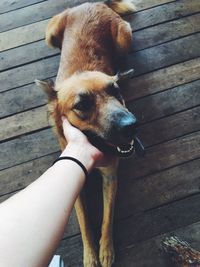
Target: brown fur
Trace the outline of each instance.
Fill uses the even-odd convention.
[[[66,143],[62,130],[61,115],[66,116],[71,123],[82,130],[86,129],[92,130],[106,140],[107,137],[109,114],[119,109],[125,109],[123,102],[121,102],[107,92],[110,85],[116,86],[117,78],[114,74],[114,59],[117,53],[122,52],[129,52],[131,45],[131,40],[132,34],[130,25],[126,22],[115,12],[105,4],[101,3],[88,3],[69,9],[54,17],[50,21],[46,33],[46,41],[48,45],[61,48],[61,59],[54,89],[50,84],[40,84],[49,95],[49,102],[50,111],[56,126],[61,149],[65,149]],[[116,171],[118,162],[118,158],[113,158],[113,162],[109,167],[100,169],[103,179],[103,201],[104,207],[102,227],[102,235],[100,241],[100,248],[98,256],[90,228],[83,196],[82,192],[76,202],[75,206],[81,230],[84,249],[84,267],[93,267],[101,265],[103,267],[110,267],[114,261],[114,254],[112,232],[112,228],[114,208],[114,202],[117,188]],[[86,114],[74,108],[78,98],[81,93],[86,93],[91,96],[94,102],[93,107]],[[116,10],[119,8],[123,14],[123,10],[130,11],[133,7],[132,2],[129,9],[128,1],[113,1],[111,7]]]

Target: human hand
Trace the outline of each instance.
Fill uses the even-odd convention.
[[[104,167],[108,165],[111,159],[111,157],[105,154],[91,144],[87,138],[81,131],[70,124],[68,120],[64,117],[62,117],[63,123],[63,131],[68,144],[66,148],[63,152],[61,156],[72,156],[80,160],[85,166],[88,170],[89,172],[92,168],[97,167]]]

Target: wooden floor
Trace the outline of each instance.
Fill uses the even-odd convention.
[[[121,161],[119,171],[119,188],[115,216],[116,267],[171,267],[161,249],[161,242],[165,235],[175,234],[192,244],[195,248],[200,249],[200,0],[194,0],[135,0],[138,12],[126,17],[133,27],[134,35],[132,51],[127,60],[126,66],[135,68],[135,76],[128,84],[124,91],[128,106],[137,116],[140,122],[139,133],[146,147],[146,156],[142,158],[132,158]],[[0,0],[0,7],[0,114],[1,118],[0,125],[0,201],[4,200],[23,188],[36,178],[48,168],[59,153],[59,147],[55,137],[50,128],[47,117],[46,99],[42,92],[34,85],[34,79],[45,79],[56,75],[59,62],[59,51],[47,48],[44,41],[44,31],[50,17],[67,7],[86,1],[54,0]],[[82,247],[80,233],[74,212],[58,251],[64,258],[66,266],[78,267],[82,266]]]

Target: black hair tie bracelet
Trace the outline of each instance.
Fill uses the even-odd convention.
[[[67,156],[62,156],[64,157],[60,157],[55,160],[52,165],[53,165],[57,162],[61,160],[69,160],[73,161],[79,165],[82,169],[86,177],[86,179],[87,179],[89,175],[87,170],[85,166],[78,160],[75,158]]]

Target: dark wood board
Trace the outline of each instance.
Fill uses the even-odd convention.
[[[188,162],[168,169],[152,175],[149,175],[143,178],[135,179],[127,178],[123,175],[119,175],[119,186],[117,195],[117,199],[116,218],[120,218],[123,213],[122,211],[125,210],[124,215],[133,212],[137,213],[140,211],[144,211],[158,207],[177,200],[195,194],[200,193],[200,187],[199,189],[200,181],[200,160],[199,158]]]
[[[200,80],[198,80],[193,82],[164,91],[148,97],[148,98],[141,99],[128,103],[129,109],[135,114],[140,124],[148,123],[148,124],[138,128],[138,132],[142,139],[145,146],[153,145],[179,136],[191,132],[199,130],[199,125],[200,116],[198,116],[199,108],[195,109],[190,108],[200,105]],[[47,106],[44,106],[33,109],[5,118],[0,121],[0,127],[2,130],[0,134],[0,138],[1,142],[8,139],[16,137],[23,134],[27,134],[33,131],[39,130],[50,126]],[[190,110],[174,116],[170,115],[189,108]],[[160,120],[157,119],[165,117],[165,116],[171,116]],[[156,120],[153,124],[150,124],[148,122]],[[169,102],[168,99],[172,99]],[[168,126],[170,129],[168,132]]]
[[[1,150],[1,158],[0,169],[2,169],[10,167],[24,162],[29,161],[38,157],[44,156],[54,152],[59,151],[59,146],[53,133],[50,129],[48,129],[28,135],[22,136],[16,139],[0,144]]]
[[[116,261],[113,267],[130,267],[134,266],[141,267],[172,267],[172,263],[171,263],[163,252],[162,247],[162,242],[166,236],[168,237],[172,235],[175,235],[190,243],[194,248],[200,249],[199,243],[200,233],[200,223],[193,223],[193,224],[174,230],[165,234],[159,235],[145,241],[134,244],[123,248],[119,243],[116,253]],[[78,267],[82,267],[82,244],[80,236],[78,236],[71,238],[66,239],[62,241],[58,251],[63,257],[65,262],[65,266],[69,267],[71,266]]]
[[[194,159],[199,157],[200,149],[200,132],[195,133],[191,134],[160,144],[156,146],[150,147],[146,150],[146,154],[144,158],[135,157],[121,161],[119,171],[119,175],[127,178],[134,179],[161,171],[162,169],[166,169],[177,165]]]
[[[200,56],[200,49],[199,45],[200,37],[200,33],[199,33],[186,37],[167,43],[131,54],[127,57],[126,68],[135,68],[135,76],[139,75],[162,68],[166,67],[170,65],[193,59]],[[56,75],[59,63],[59,56],[55,56],[47,59],[42,60],[37,62],[13,69],[0,73],[0,77],[2,85],[0,89],[1,92],[30,83],[36,78],[40,79],[44,79]]]
[[[123,94],[127,102],[136,99],[149,95],[180,85],[199,79],[200,67],[200,57],[195,59],[176,64],[169,67],[136,77],[127,82],[126,86],[124,88]]]
[[[0,16],[0,32],[6,31],[29,24],[49,18],[56,14],[60,13],[61,12],[65,9],[71,7],[76,6],[85,2],[86,1],[77,0],[73,1],[67,0],[61,0],[53,1],[55,0],[42,1],[41,3],[38,1],[34,1],[36,2],[33,6],[34,0],[32,1],[32,5],[22,8],[16,10],[12,12],[7,13]],[[171,0],[156,0],[150,1],[140,0],[138,1],[134,1],[138,11],[149,8],[159,5],[164,4],[171,2],[173,1]],[[91,0],[88,2],[101,2],[103,1],[99,1]],[[15,20],[13,20],[13,15],[15,18]],[[0,5],[0,9],[2,10],[2,8]]]
[[[132,47],[133,51],[137,51],[163,43],[178,38],[200,31],[200,14],[196,14],[191,16],[169,22],[164,23],[156,26],[134,32],[133,44]],[[43,40],[25,45],[6,51],[1,52],[0,56],[1,62],[0,71],[6,70],[20,65],[26,64],[30,62],[42,59],[59,53],[59,50],[50,48],[49,49]]]
[[[12,11],[13,10],[14,10],[25,7],[26,6],[32,5],[36,3],[41,3],[39,2],[48,1],[46,0],[22,0],[18,1],[8,0],[1,0],[0,5],[0,14],[1,14]]]
[[[167,20],[167,21],[175,19],[195,13],[200,11],[200,4],[195,0],[191,0],[189,5],[186,0],[182,0],[178,1],[175,1],[169,4],[163,5],[136,13],[137,14],[125,17],[129,20],[134,30],[136,30],[157,24],[161,23]],[[48,22],[48,18],[44,20],[40,21],[27,25],[5,32],[0,33],[0,51],[2,51],[16,47],[22,45],[40,40],[44,38],[44,33]]]
[[[182,38],[163,44],[134,53],[130,54],[127,58],[125,66],[126,69],[133,68],[135,69],[135,76],[139,75],[155,70],[175,64],[192,59],[200,56],[200,49],[199,45],[200,33],[195,33],[197,34],[192,35]]]
[[[123,94],[126,100],[130,101],[138,98],[143,96],[152,94],[180,85],[190,82],[199,78],[200,68],[200,59],[198,58],[196,59],[177,64],[164,69],[159,70],[146,74],[140,76],[132,79],[124,86],[123,90]],[[13,90],[2,93],[0,99],[0,117],[4,117],[33,108],[46,104],[47,101],[45,96],[41,89],[34,84],[30,84]]]
[[[136,116],[140,124],[163,117],[167,116],[174,113],[200,105],[200,80],[198,80],[193,82],[176,87],[147,97],[130,102],[127,105],[130,111],[132,111]]]

